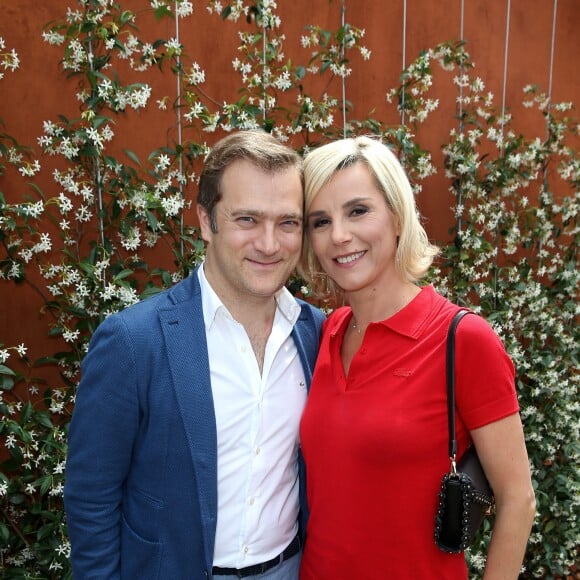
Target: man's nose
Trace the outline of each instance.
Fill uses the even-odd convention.
[[[264,226],[258,234],[255,244],[258,250],[265,255],[272,255],[279,251],[280,247],[280,244],[276,228],[274,224],[264,224]]]

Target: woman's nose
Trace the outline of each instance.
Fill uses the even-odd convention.
[[[342,244],[348,241],[352,238],[350,231],[344,222],[340,220],[333,220],[331,227],[331,238],[334,244]]]

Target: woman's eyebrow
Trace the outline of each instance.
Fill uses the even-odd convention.
[[[315,210],[317,211],[310,212],[308,213],[307,218],[309,218],[323,215],[327,214],[325,210]]]
[[[363,196],[351,199],[344,203],[342,207],[343,209],[347,209],[364,202],[367,202],[370,198]],[[324,215],[327,213],[325,210],[316,210],[308,213],[308,218]]]

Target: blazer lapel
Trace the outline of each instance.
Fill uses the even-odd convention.
[[[309,389],[316,360],[318,351],[319,338],[321,322],[317,322],[313,317],[310,311],[305,305],[301,305],[301,313],[299,319],[292,332],[293,339],[296,345],[306,379],[308,389]]]
[[[211,387],[207,348],[200,295],[198,291],[194,296],[171,307],[159,311],[160,320],[164,334],[179,413],[182,419],[198,483],[199,506],[204,528],[204,538],[207,558],[210,563],[213,557],[217,511],[217,439],[215,415]]]

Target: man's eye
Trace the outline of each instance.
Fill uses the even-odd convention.
[[[301,226],[301,222],[297,220],[287,220],[283,222],[282,221],[282,226],[286,228],[298,228]]]

